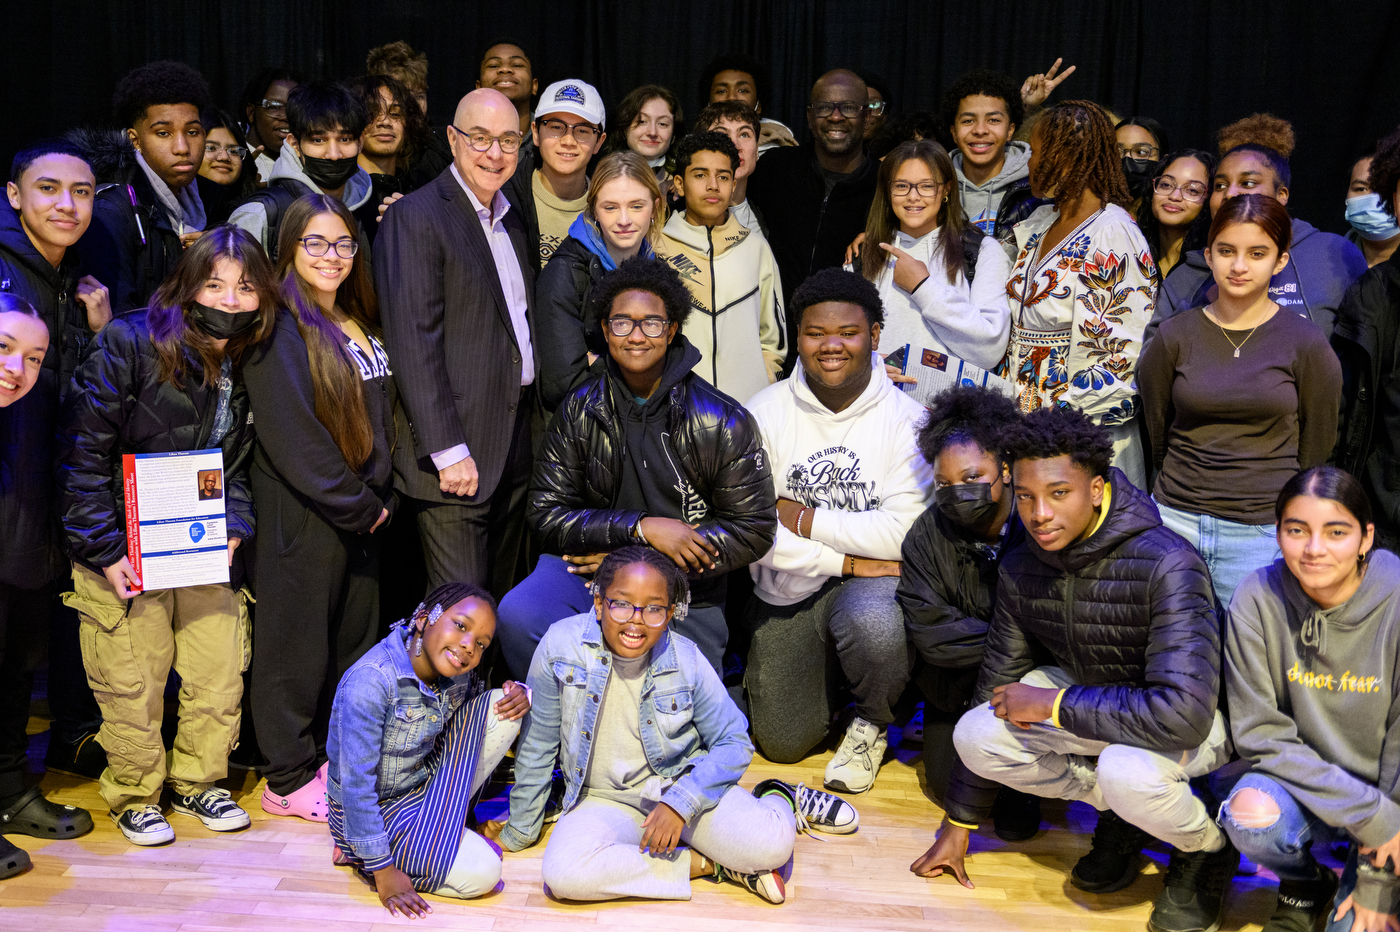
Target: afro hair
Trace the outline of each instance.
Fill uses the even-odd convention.
[[[728,135],[717,131],[694,132],[682,138],[675,151],[675,173],[683,176],[696,153],[704,151],[718,152],[729,158],[732,170],[737,171],[740,159],[737,148]]]
[[[202,114],[211,104],[212,97],[207,81],[197,70],[182,62],[168,61],[154,61],[132,70],[119,82],[113,96],[113,109],[121,128],[132,127],[143,118],[150,106],[177,104],[191,104]]]
[[[637,256],[623,262],[620,266],[603,277],[595,287],[590,313],[591,321],[587,322],[587,327],[600,326],[608,316],[617,297],[625,291],[643,291],[653,294],[662,301],[668,320],[683,327],[690,315],[692,306],[689,292],[674,269],[662,260]]]
[[[933,399],[926,422],[919,432],[918,444],[925,461],[931,465],[939,454],[950,445],[971,442],[990,454],[1000,463],[1007,463],[1006,451],[1009,434],[1020,422],[1021,415],[1014,401],[1000,392],[969,384],[962,384],[941,392]]]
[[[1086,471],[1090,477],[1107,477],[1114,448],[1109,433],[1086,415],[1069,406],[1048,406],[1036,410],[1024,416],[1016,426],[1008,432],[1007,447],[1011,461],[1050,459],[1067,455],[1073,463]]]
[[[1025,114],[1020,91],[1021,84],[1009,75],[991,70],[979,69],[968,73],[959,78],[944,95],[940,112],[942,129],[954,126],[961,101],[970,96],[984,96],[1002,99],[1006,104],[1008,120],[1017,127],[1023,122]]]
[[[1372,191],[1378,193],[1385,209],[1395,215],[1397,194],[1400,187],[1400,128],[1398,128],[1379,143],[1370,167],[1369,181]]]
[[[1223,156],[1235,149],[1245,145],[1262,146],[1273,150],[1286,160],[1290,157],[1295,145],[1295,136],[1291,123],[1277,116],[1267,113],[1256,113],[1221,128],[1218,133],[1218,151]]]
[[[808,307],[825,302],[838,302],[856,304],[863,309],[871,326],[884,323],[883,309],[879,293],[874,284],[857,274],[834,266],[816,271],[797,287],[790,300],[789,312],[800,329],[803,314]]]

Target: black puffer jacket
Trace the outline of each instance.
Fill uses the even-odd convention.
[[[977,667],[982,662],[983,650],[996,601],[998,572],[1003,557],[1025,540],[1024,529],[1014,509],[1011,514],[1008,531],[999,549],[977,540],[942,514],[935,504],[919,517],[906,535],[901,551],[902,569],[896,595],[904,614],[906,632],[922,659],[933,666],[945,668]]]
[[[607,346],[598,322],[589,320],[590,291],[605,274],[602,260],[573,235],[564,239],[536,280],[536,328],[540,367],[539,394],[544,411],[552,415],[567,395],[603,369],[600,362],[589,367],[586,354],[590,352],[602,358],[608,354]]]
[[[756,424],[746,409],[690,372],[700,358],[699,352],[678,334],[668,355],[668,367],[659,390],[669,393],[666,432],[677,463],[710,511],[696,530],[719,551],[716,570],[705,573],[706,578],[750,565],[766,553],[776,537],[776,493]],[[632,543],[631,529],[643,513],[630,510],[614,510],[624,465],[624,425],[614,406],[612,377],[596,376],[567,397],[552,420],[533,477],[527,520],[543,552],[562,554],[607,552]]]
[[[95,347],[77,370],[60,422],[58,473],[60,506],[68,549],[72,558],[98,573],[127,554],[122,466],[122,454],[164,453],[205,449],[212,431],[219,391],[204,385],[200,357],[186,350],[182,389],[158,380],[158,361],[143,310],[114,320],[97,336]],[[235,374],[231,399],[232,426],[222,441],[227,534],[248,543],[255,529],[248,474],[255,441],[248,396],[240,378]],[[237,584],[239,564],[236,559],[233,577]]]
[[[0,203],[0,292],[12,293],[26,300],[43,315],[50,332],[50,348],[44,359],[44,368],[56,372],[59,391],[65,391],[78,364],[94,337],[87,325],[86,311],[77,300],[76,287],[79,274],[76,250],[69,249],[57,268],[39,253],[23,229],[18,213],[7,203]]]
[[[1044,552],[1030,538],[1003,559],[995,615],[988,635],[974,704],[988,700],[995,687],[1016,682],[1039,665],[1059,665],[1077,685],[1068,688],[1059,707],[1059,725],[1079,737],[1170,753],[1196,748],[1208,737],[1218,705],[1221,677],[1221,636],[1217,605],[1207,569],[1194,547],[1163,525],[1154,502],[1112,468],[1109,512],[1100,528],[1086,540],[1056,552]],[[997,785],[977,777],[960,764],[955,769],[945,809],[954,821],[976,823],[988,815]]]

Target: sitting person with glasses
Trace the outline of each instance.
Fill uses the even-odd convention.
[[[1152,118],[1134,116],[1117,123],[1115,127],[1116,147],[1133,201],[1130,213],[1136,214],[1139,207],[1151,190],[1151,180],[1163,154],[1171,149],[1162,125]]]
[[[601,148],[606,136],[604,130],[605,112],[601,97],[592,85],[576,78],[551,83],[540,97],[531,132],[536,155],[533,168],[528,164],[516,172],[510,183],[513,192],[512,203],[519,206],[527,231],[535,269],[542,268],[567,236],[574,221],[587,207],[588,176],[587,171],[590,160]]]
[[[521,732],[508,822],[488,822],[484,833],[514,852],[533,845],[541,834],[555,766],[565,775],[562,812],[543,854],[542,875],[551,895],[559,899],[593,901],[632,897],[689,900],[694,878],[736,883],[775,905],[786,899],[781,869],[792,857],[796,832],[809,829],[838,834],[856,832],[859,817],[848,803],[830,794],[768,778],[749,791],[737,785],[754,755],[744,718],[695,643],[670,627],[685,625],[691,598],[686,574],[663,555],[645,546],[625,546],[603,557],[583,611],[552,626],[534,653],[527,681],[535,705]]]
[[[651,546],[689,573],[694,600],[688,615],[676,624],[718,672],[729,635],[723,609],[727,589],[726,574],[754,562],[772,545],[776,526],[773,482],[752,416],[693,372],[702,356],[680,331],[691,313],[690,296],[674,271],[658,260],[637,257],[625,261],[595,287],[593,319],[601,321],[607,346],[606,370],[567,396],[549,426],[531,484],[528,522],[542,552],[535,570],[501,601],[498,636],[509,671],[523,677],[542,635],[556,621],[586,611],[593,602],[586,583],[607,553],[634,542]]]
[[[271,336],[246,360],[243,373],[259,433],[251,471],[253,501],[262,522],[253,546],[259,606],[255,617],[251,683],[254,719],[267,782],[260,803],[267,813],[326,823],[328,698],[343,674],[378,641],[380,529],[395,507],[391,450],[405,442],[396,432],[393,413],[397,398],[388,357],[381,341],[378,308],[353,215],[344,203],[321,193],[297,199],[284,214],[276,270],[282,281],[282,302]]]
[[[235,205],[256,189],[255,172],[244,172],[245,158],[250,151],[240,125],[225,112],[211,107],[200,116],[205,129],[204,159],[199,168],[197,184],[206,212],[207,220],[211,225],[225,222]]]
[[[285,68],[265,67],[255,74],[244,88],[242,104],[247,132],[247,144],[252,147],[251,164],[245,167],[248,173],[256,176],[258,187],[266,185],[289,131],[286,108],[289,95],[302,80]]]
[[[357,163],[369,115],[359,96],[342,84],[323,80],[297,85],[288,96],[287,113],[289,131],[265,189],[255,192],[231,213],[228,221],[250,232],[261,243],[271,259],[277,261],[281,239],[279,231],[281,218],[295,200],[309,194],[324,194],[345,204],[352,213],[370,202],[373,186],[368,174]],[[368,259],[368,240],[362,230],[359,239]]]
[[[1211,222],[1210,212],[1205,209],[1217,160],[1208,152],[1187,148],[1170,152],[1158,162],[1150,180],[1151,196],[1143,199],[1136,213],[1136,220],[1163,278],[1177,267],[1191,251],[1203,249]]]
[[[1330,338],[1337,310],[1348,287],[1368,270],[1361,250],[1337,234],[1321,231],[1295,216],[1291,222],[1289,261],[1273,278],[1268,296],[1286,310],[1311,319]],[[1291,175],[1288,159],[1296,141],[1291,123],[1270,114],[1255,114],[1219,130],[1220,161],[1213,175],[1209,204],[1212,217],[1228,199],[1243,194],[1265,194],[1288,206]],[[1209,303],[1209,293],[1215,285],[1210,265],[1203,251],[1192,251],[1161,284],[1144,340],[1150,340],[1164,320]]]

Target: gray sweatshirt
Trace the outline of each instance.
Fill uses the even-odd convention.
[[[1031,153],[1030,146],[1026,143],[1013,140],[1007,144],[1004,163],[999,173],[979,186],[968,180],[963,171],[963,154],[957,149],[953,150],[952,159],[958,180],[962,208],[970,222],[988,235],[992,234],[1003,197],[1012,186],[1029,176],[1028,164]]]
[[[1342,605],[1324,611],[1304,593],[1281,559],[1250,574],[1236,591],[1231,602],[1225,640],[1225,677],[1232,735],[1238,752],[1259,772],[1279,782],[1297,802],[1329,826],[1344,830],[1365,847],[1378,846],[1400,833],[1400,667],[1400,559],[1387,551],[1375,550],[1358,591]],[[1362,857],[1354,898],[1364,907],[1393,914],[1400,905],[1400,879],[1392,872],[1376,870]]]

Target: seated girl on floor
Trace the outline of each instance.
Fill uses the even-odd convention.
[[[527,680],[535,701],[517,752],[509,821],[498,830],[504,848],[520,851],[538,840],[556,759],[567,783],[562,813],[543,854],[542,877],[554,896],[577,901],[633,897],[689,900],[693,877],[732,881],[777,904],[786,898],[780,869],[792,856],[800,808],[816,816],[800,820],[803,826],[841,834],[856,831],[857,815],[849,804],[828,793],[766,779],[750,792],[736,785],[753,756],[744,718],[695,644],[667,627],[684,616],[689,601],[686,575],[668,558],[650,547],[628,546],[606,555],[593,582],[594,610],[554,623],[537,646]]]
[[[414,611],[347,671],[335,694],[328,743],[329,826],[336,845],[335,863],[351,865],[376,888],[381,902],[391,913],[420,918],[433,910],[418,892],[468,899],[494,890],[501,876],[500,849],[465,826],[471,802],[519,733],[519,721],[530,708],[528,689],[513,681],[491,691],[473,671],[496,634],[496,602],[485,590],[467,583],[449,583],[434,590]]]

